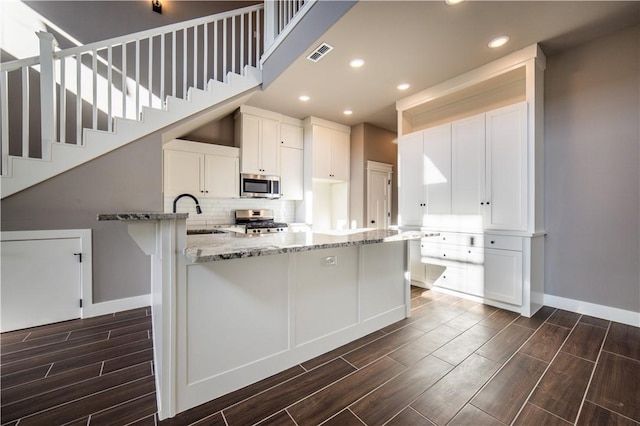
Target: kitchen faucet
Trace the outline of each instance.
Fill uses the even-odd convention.
[[[198,199],[194,196],[190,194],[186,193],[185,193],[176,197],[173,202],[173,213],[176,213],[177,206],[177,202],[183,197],[189,197],[193,199],[194,200],[197,214],[202,214],[202,212]]]

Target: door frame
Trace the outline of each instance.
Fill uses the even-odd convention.
[[[371,178],[372,172],[379,172],[387,174],[388,187],[387,198],[387,204],[389,208],[389,212],[387,212],[388,226],[391,222],[391,216],[390,216],[392,209],[392,185],[393,165],[374,161],[367,160],[367,189],[366,222],[367,228],[371,221],[370,212],[371,193],[372,189],[371,183],[372,179]]]

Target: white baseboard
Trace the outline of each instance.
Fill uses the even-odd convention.
[[[133,309],[149,306],[151,305],[151,295],[149,294],[97,303],[85,303],[82,309],[82,318],[88,318]]]
[[[597,304],[545,294],[544,297],[544,305],[569,311],[591,316],[638,327],[640,327],[640,312],[636,312]]]

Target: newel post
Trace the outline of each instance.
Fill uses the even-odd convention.
[[[52,144],[56,138],[56,130],[55,126],[56,120],[55,102],[56,86],[54,62],[53,53],[58,44],[55,38],[52,34],[41,31],[36,33],[39,39],[40,49],[40,67],[41,129],[42,159],[49,159],[51,142]]]

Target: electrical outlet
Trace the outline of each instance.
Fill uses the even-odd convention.
[[[333,255],[334,256],[327,256],[325,259],[325,266],[337,266],[337,256]]]

